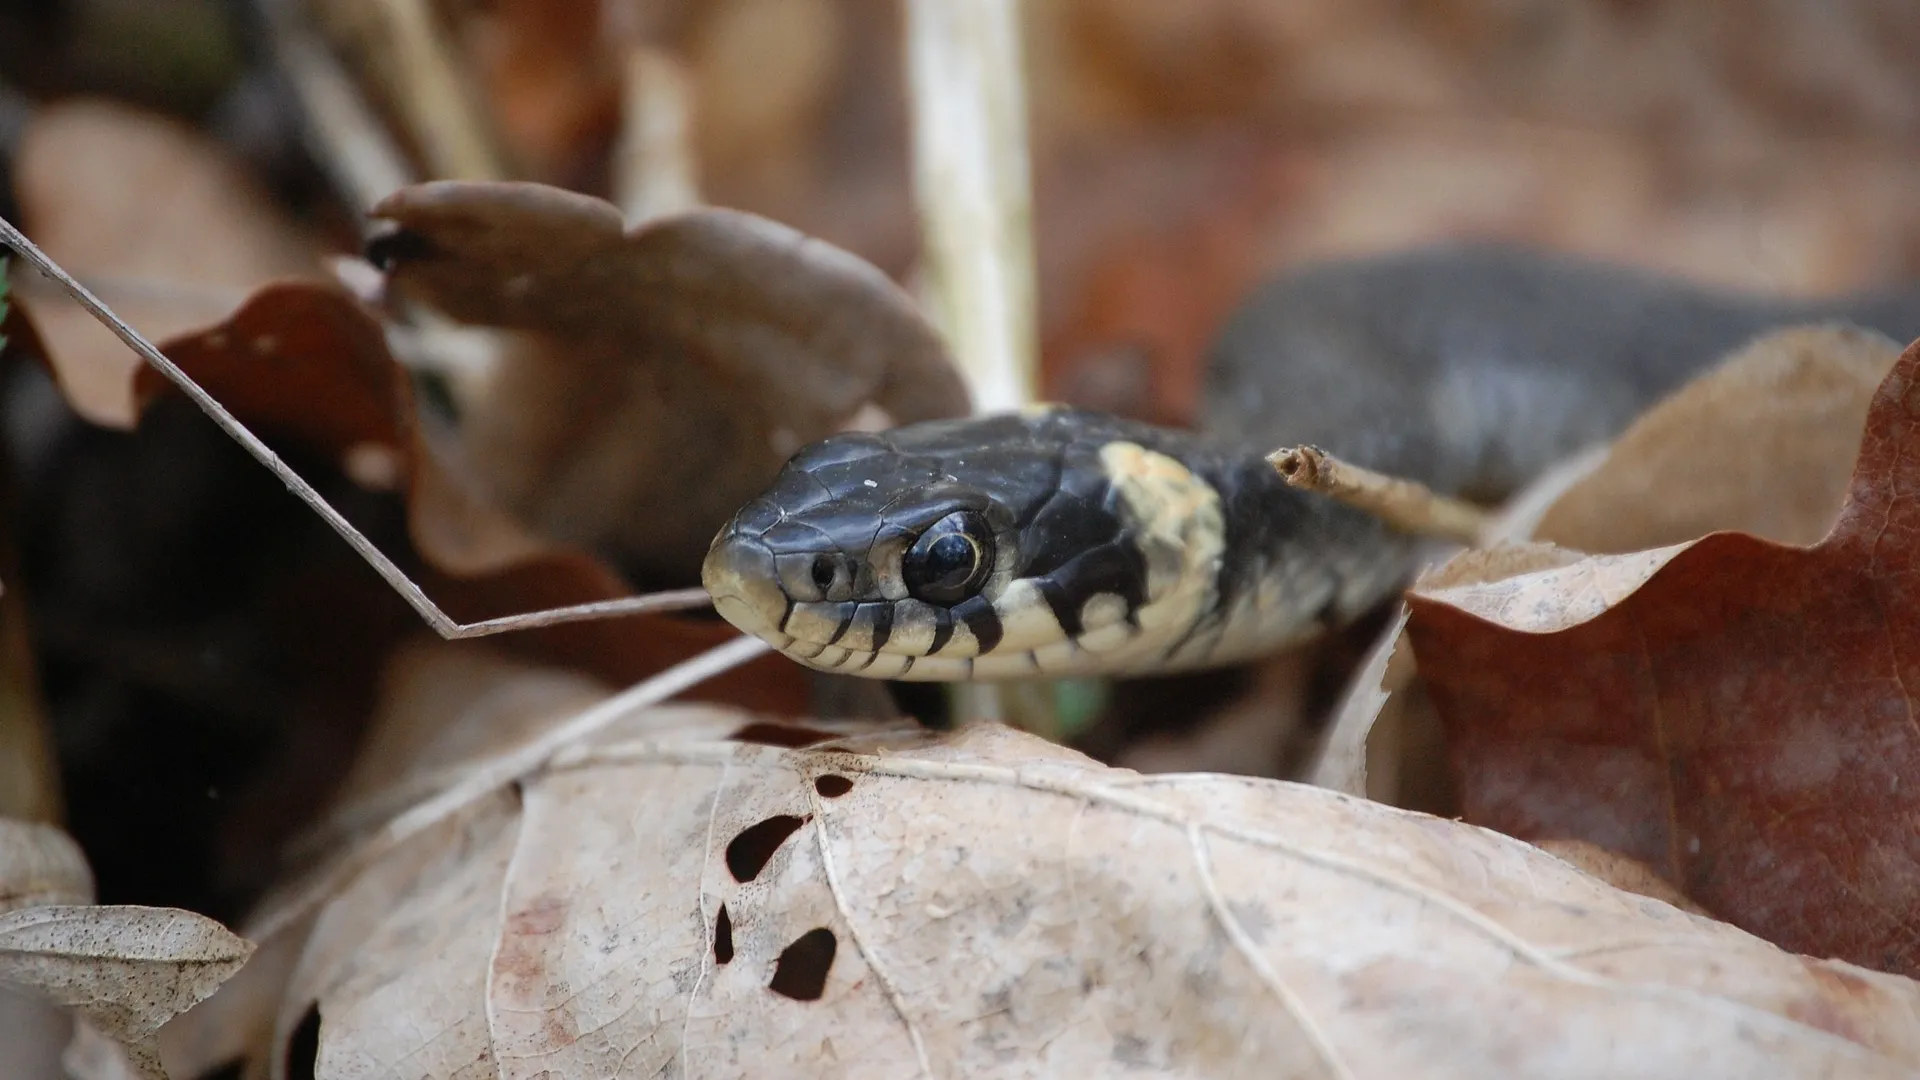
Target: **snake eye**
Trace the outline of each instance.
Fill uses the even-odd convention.
[[[972,596],[984,582],[992,564],[992,535],[985,521],[979,514],[969,511],[960,511],[943,518],[924,531],[902,558],[902,572],[905,584],[913,597],[929,603],[951,605]]]

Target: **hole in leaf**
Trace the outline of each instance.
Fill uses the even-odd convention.
[[[825,774],[816,778],[814,785],[818,794],[827,798],[838,798],[848,793],[853,788],[853,781],[847,777],[835,774]]]
[[[821,998],[837,948],[837,938],[829,928],[819,927],[808,932],[786,947],[778,958],[768,989],[797,1001],[813,1001]]]
[[[743,726],[728,737],[735,741],[797,749],[836,738],[832,733],[801,726],[758,722]]]
[[[321,1016],[316,1002],[310,1005],[289,1038],[286,1048],[285,1075],[291,1080],[315,1080],[317,1055],[321,1024]]]
[[[734,955],[731,917],[724,902],[718,910],[715,927],[713,951],[716,964],[723,965],[729,963]]]
[[[753,880],[765,866],[785,840],[807,822],[808,818],[789,815],[777,815],[763,820],[739,833],[728,844],[725,855],[727,866],[737,881],[744,883]]]

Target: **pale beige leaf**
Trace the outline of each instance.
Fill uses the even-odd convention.
[[[211,919],[183,910],[125,906],[40,906],[0,914],[0,982],[29,989],[61,1005],[71,1006],[103,1032],[126,1046],[147,1075],[164,1076],[150,1040],[163,1024],[205,998],[244,964],[253,947]]]
[[[1533,530],[1536,538],[1594,553],[1622,553],[1680,543],[1718,530],[1738,530],[1786,543],[1811,544],[1828,533],[1845,495],[1872,397],[1900,354],[1900,346],[1876,332],[1843,326],[1791,328],[1765,335],[1648,411],[1611,446],[1604,461],[1562,493]]]
[[[44,905],[84,905],[93,901],[94,885],[91,870],[78,845],[62,830],[50,825],[0,817],[0,913]]]
[[[1783,952],[1735,929],[1611,887],[1532,847],[1488,831],[1289,783],[1205,775],[1150,777],[1111,768],[1003,727],[977,726],[952,734],[841,725],[838,738],[796,751],[724,735],[831,738],[712,708],[661,707],[570,751],[508,793],[418,836],[334,898],[283,1007],[282,1033],[316,1001],[321,1020],[316,1077],[787,1076],[1634,1077],[1907,1076],[1920,1066],[1920,985]]]
[[[1692,546],[1688,543],[1618,555],[1592,556],[1567,564],[1496,579],[1460,580],[1441,578],[1421,582],[1415,586],[1415,594],[1449,604],[1478,617],[1529,633],[1549,633],[1588,621],[1631,594],[1681,552]],[[1464,565],[1483,553],[1470,551],[1455,561]]]
[[[1311,784],[1358,797],[1367,797],[1369,789],[1368,756],[1371,735],[1396,692],[1405,688],[1415,675],[1410,649],[1400,647],[1407,618],[1406,606],[1400,605],[1392,621],[1382,632],[1351,679],[1315,759],[1305,777]]]
[[[359,878],[325,908],[284,997],[278,1029],[282,1039],[320,1002],[325,1025],[364,1033],[361,1039],[324,1042],[318,1061],[317,1076],[493,1077],[487,1066],[487,971],[502,915],[501,902],[519,825],[516,802],[504,793],[416,838],[406,849]]]

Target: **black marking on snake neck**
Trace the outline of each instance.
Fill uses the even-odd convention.
[[[1077,639],[1084,631],[1080,615],[1080,607],[1062,582],[1052,576],[1038,579],[1037,586],[1063,632],[1070,638]]]
[[[1003,632],[1001,621],[991,602],[982,596],[974,596],[951,608],[952,615],[965,623],[977,642],[977,655],[983,656],[990,653],[999,645]]]

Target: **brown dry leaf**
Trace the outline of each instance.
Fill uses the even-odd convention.
[[[387,854],[323,907],[284,997],[275,1039],[254,1054],[318,1076],[455,1077],[479,1061],[502,1076],[1012,1076],[1904,1076],[1920,1065],[1920,985],[1788,954],[1727,926],[1613,889],[1526,845],[1487,831],[1288,783],[1210,776],[1142,778],[998,726],[949,733],[839,725],[818,729],[777,725],[709,707],[654,708]]]
[[[497,0],[484,8],[467,12],[460,35],[505,151],[528,177],[571,187],[580,186],[619,122],[619,64],[605,32],[600,0]]]
[[[0,914],[0,982],[31,990],[76,1010],[103,1033],[124,1045],[143,1076],[165,1080],[153,1038],[161,1026],[208,996],[244,964],[253,947],[212,920],[183,910],[124,906],[38,906]]]
[[[542,541],[471,493],[471,482],[422,438],[409,381],[389,352],[379,324],[343,291],[323,284],[284,283],[261,288],[226,322],[162,343],[163,351],[244,422],[270,437],[289,438],[326,453],[363,486],[399,488],[408,495],[409,529],[419,552],[440,569],[420,576],[420,584],[457,620],[466,621],[625,596],[630,591],[617,574],[592,555]],[[559,625],[510,635],[509,647],[619,683],[642,677],[735,636],[725,625],[660,615]],[[753,708],[798,709],[807,699],[804,673],[770,656],[737,677],[711,683],[692,694]],[[173,390],[157,373],[143,367],[134,382],[141,403]]]
[[[317,249],[213,140],[171,119],[110,102],[77,100],[38,108],[14,158],[15,190],[26,230],[44,250],[98,291],[134,326],[154,341],[221,318],[253,287],[273,278],[318,274]],[[62,297],[35,298],[35,316],[63,390],[77,412],[94,423],[131,428],[137,410],[127,394],[140,359],[88,314]]]
[[[1788,328],[1764,335],[1646,412],[1611,445],[1572,459],[1510,500],[1496,534],[1530,536],[1583,551],[1624,553],[1691,540],[1714,530],[1738,529],[1785,542],[1811,543],[1827,530],[1841,505],[1870,400],[1900,351],[1880,334],[1848,326]],[[1400,786],[1402,768],[1423,777],[1440,759],[1419,749],[1402,753],[1387,744],[1411,732],[1437,731],[1437,720],[1415,679],[1411,655],[1396,642],[1375,650],[1372,668],[1356,674],[1312,774],[1313,782],[1403,806],[1449,813],[1455,808],[1415,800]],[[1572,551],[1526,543],[1463,554],[1422,579],[1426,591],[1489,583],[1577,561]],[[1405,661],[1390,687],[1379,686],[1389,652]],[[1430,747],[1435,740],[1418,738],[1416,747]]]
[[[1314,756],[1301,772],[1309,783],[1411,809],[1451,815],[1456,811],[1452,782],[1444,773],[1444,743],[1437,718],[1421,684],[1412,649],[1405,641],[1408,612],[1403,604],[1352,677]],[[1579,560],[1579,554],[1549,545],[1519,543],[1466,551],[1422,574],[1416,587],[1429,589],[1495,582],[1545,568],[1566,566]]]
[[[547,546],[472,496],[420,436],[409,377],[390,355],[380,325],[343,291],[321,284],[285,283],[262,288],[225,321],[161,343],[164,352],[246,424],[330,453],[341,470],[365,487],[410,491],[409,527],[421,551],[433,564],[454,574],[473,575],[499,570],[547,553]],[[135,398],[143,406],[157,395],[174,393],[173,385],[151,368],[142,367],[134,378]]]
[[[1443,716],[1469,819],[1521,836],[1586,839],[1645,862],[1708,909],[1795,951],[1839,957],[1901,974],[1920,971],[1920,804],[1911,778],[1920,772],[1920,737],[1911,685],[1920,647],[1905,618],[1920,599],[1909,595],[1919,524],[1910,494],[1920,482],[1920,349],[1910,347],[1875,396],[1845,509],[1824,541],[1802,549],[1728,532],[1656,551],[1595,557],[1566,567],[1481,586],[1416,591],[1409,630],[1427,686]]]
[[[1785,543],[1812,544],[1828,531],[1842,503],[1870,402],[1900,353],[1900,346],[1876,332],[1847,327],[1785,329],[1762,337],[1648,411],[1613,444],[1604,461],[1557,499],[1533,532],[1538,539],[1594,553],[1629,552],[1687,541],[1717,530],[1739,530]]]
[[[843,428],[870,402],[899,423],[965,414],[968,396],[938,336],[905,295],[874,267],[839,249],[752,214],[712,209],[657,218],[628,233],[611,203],[541,185],[440,182],[402,190],[374,210],[401,228],[373,245],[396,294],[427,302],[460,320],[525,332],[488,394],[469,404],[462,432],[475,470],[496,502],[549,538],[619,553],[622,563],[676,582],[692,581],[715,531],[799,447]]]

